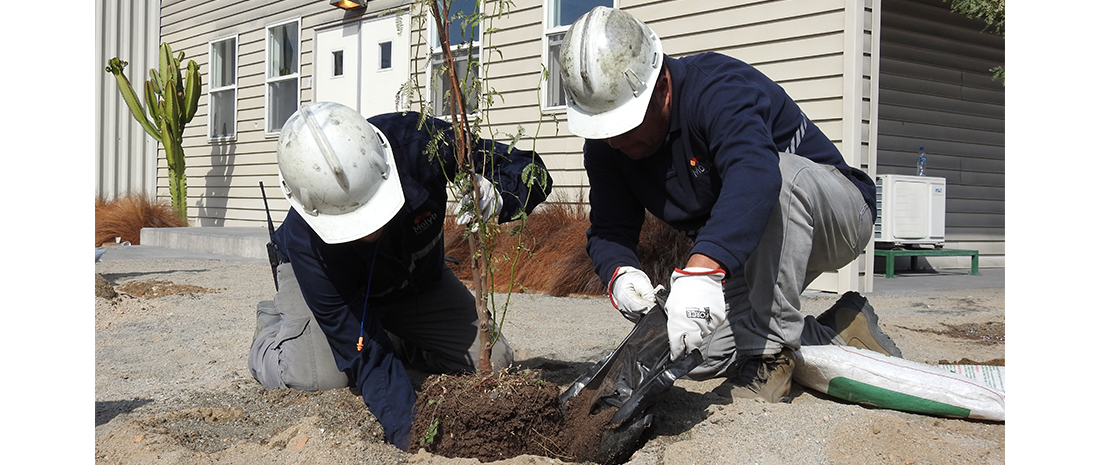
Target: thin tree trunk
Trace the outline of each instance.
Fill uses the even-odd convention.
[[[440,11],[439,2],[435,0],[426,0],[430,3],[431,13],[435,21],[445,64],[448,70],[451,91],[449,100],[451,117],[455,137],[458,168],[467,170],[471,185],[471,195],[475,212],[475,224],[480,224],[485,220],[480,213],[480,190],[472,163],[468,163],[471,137],[464,99],[458,97],[463,94],[454,65],[454,58],[451,52],[446,23],[449,23],[449,3],[443,0],[443,11]],[[484,228],[479,227],[467,237],[471,251],[471,264],[475,287],[475,298],[481,344],[478,362],[478,371],[483,374],[491,373],[492,369],[490,356],[493,344],[492,331],[493,327],[487,301],[487,269],[486,252],[480,253],[485,243]]]

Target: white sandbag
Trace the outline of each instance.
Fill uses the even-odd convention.
[[[938,367],[956,374],[962,375],[968,378],[979,382],[997,391],[1005,392],[1005,367],[1001,366],[977,365],[940,364]]]
[[[799,352],[799,358],[794,375],[794,380],[804,386],[837,398],[866,405],[918,413],[949,417],[1005,421],[1004,391],[996,389],[974,379],[936,366],[906,360],[855,347],[829,345],[825,346],[803,346]],[[1003,387],[1003,372],[999,372],[1002,376],[1000,380]]]

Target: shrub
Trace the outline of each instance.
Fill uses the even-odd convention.
[[[177,216],[172,206],[166,202],[151,200],[145,196],[129,194],[115,198],[109,201],[100,196],[95,199],[95,243],[97,247],[105,243],[114,243],[117,238],[135,245],[140,244],[140,232],[143,227],[180,227],[187,226],[186,222]]]
[[[523,234],[524,248],[516,254],[516,238],[508,234],[509,225],[505,224],[494,245],[496,260],[491,265],[495,268],[494,283],[489,284],[495,292],[507,291],[510,267],[516,259],[514,291],[521,292],[525,290],[557,296],[606,294],[607,290],[595,272],[586,250],[588,219],[583,204],[579,203],[546,204],[527,218],[526,229]],[[637,251],[642,268],[656,284],[668,285],[668,279],[675,267],[684,265],[692,245],[692,241],[648,213],[639,240]],[[460,261],[452,267],[459,279],[469,282],[471,278],[469,247],[462,238],[464,227],[459,227],[450,216],[445,224],[444,240],[446,245],[445,254]]]

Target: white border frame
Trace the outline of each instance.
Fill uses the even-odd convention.
[[[208,64],[211,68],[207,76],[214,76],[213,61],[215,44],[233,39],[233,57],[234,61],[233,80],[232,85],[214,88],[211,77],[208,90],[207,119],[207,142],[218,142],[233,141],[237,139],[239,117],[239,106],[240,52],[240,44],[239,33],[230,36],[222,37],[208,42]],[[214,137],[213,132],[213,125],[214,119],[212,114],[214,108],[212,104],[214,92],[222,92],[222,91],[232,90],[234,95],[232,109],[232,115],[233,129],[231,135]]]
[[[266,25],[264,31],[264,57],[263,62],[264,88],[264,135],[277,137],[280,133],[281,128],[272,132],[270,117],[270,85],[275,82],[294,80],[298,83],[295,87],[296,101],[295,107],[301,107],[301,90],[302,48],[303,34],[301,17],[291,19]],[[298,32],[297,55],[298,53],[297,68],[290,76],[282,76],[273,79],[269,77],[270,54],[271,50],[270,43],[272,28],[283,26],[292,23],[296,24]]]
[[[572,24],[550,27],[551,21],[552,7],[560,5],[561,0],[543,0],[543,14],[542,27],[543,31],[541,39],[542,52],[541,63],[549,73],[550,69],[549,36],[553,34],[565,33]],[[566,110],[566,106],[564,102],[559,105],[550,105],[550,97],[549,78],[541,83],[544,84],[540,90],[540,108],[543,113],[557,113],[564,114]],[[611,0],[612,8],[618,8],[619,0]],[[539,75],[541,80],[541,69]]]
[[[425,10],[427,27],[427,53],[425,67],[425,104],[432,112],[434,117],[450,121],[450,114],[437,114],[433,97],[432,81],[433,69],[432,58],[437,52],[441,52],[441,47],[432,46],[437,37],[436,27],[434,20],[431,16],[430,10]],[[481,45],[484,38],[484,25],[478,24],[477,40],[469,46],[478,48],[478,59],[480,88],[484,91],[488,79],[482,71],[483,58]],[[468,116],[476,116],[481,110],[481,104],[479,95],[478,109],[466,112]],[[486,6],[486,0],[475,0],[480,9],[483,13]],[[461,44],[451,44],[452,53],[458,51]]]

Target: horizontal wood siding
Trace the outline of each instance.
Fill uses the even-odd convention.
[[[315,29],[366,19],[403,3],[395,0],[371,2],[370,9],[347,12],[333,7],[325,1],[279,0],[256,2],[190,0],[166,1],[160,10],[162,40],[198,63],[203,77],[203,91],[196,116],[185,130],[184,148],[186,156],[189,216],[191,224],[197,226],[259,226],[266,222],[263,197],[258,183],[263,182],[274,222],[280,223],[289,208],[279,189],[275,151],[277,136],[265,134],[265,33],[268,25],[300,18],[301,103],[312,101],[313,43]],[[207,138],[209,71],[208,42],[236,35],[238,44],[237,127],[236,141],[210,142]],[[165,199],[168,195],[167,166],[160,155],[157,172],[157,193]]]
[[[704,2],[690,1],[637,2],[623,0],[618,6],[645,22],[661,36],[667,54],[674,57],[709,51],[725,53],[755,65],[786,88],[837,144],[841,142],[843,58],[844,0],[806,2],[797,0]],[[581,151],[583,140],[570,134],[564,110],[543,112],[540,105],[543,65],[543,0],[517,0],[507,16],[495,20],[496,32],[483,41],[482,47],[494,47],[497,52],[483,52],[485,86],[499,93],[491,110],[483,114],[493,127],[482,134],[486,137],[517,132],[521,126],[527,135],[519,145],[524,148],[537,150],[547,163],[555,182],[555,195],[551,200],[573,202],[586,198],[587,177],[584,172]],[[420,72],[419,82],[426,91],[426,50],[414,44],[414,73]],[[424,33],[414,23],[414,34]]]
[[[264,181],[276,220],[289,208],[277,189],[277,171],[274,154],[276,137],[264,134],[264,34],[266,25],[296,18],[301,18],[301,54],[302,102],[309,102],[313,96],[308,81],[313,71],[312,39],[314,29],[362,18],[321,3],[286,0],[257,3],[247,2],[185,0],[164,2],[161,13],[163,39],[198,62],[203,72],[208,72],[207,43],[212,40],[237,35],[239,46],[237,140],[215,144],[206,141],[206,86],[197,116],[187,127],[185,145],[191,214],[195,225],[249,226],[263,218],[258,181]],[[648,23],[663,39],[666,52],[675,57],[710,50],[733,55],[755,65],[786,88],[837,144],[842,144],[844,15],[846,0],[697,2],[685,1],[621,2],[620,6]],[[580,154],[583,141],[569,133],[564,111],[543,112],[540,103],[544,47],[543,0],[517,0],[506,16],[494,20],[495,33],[484,39],[482,57],[486,87],[497,92],[492,110],[485,113],[484,136],[500,140],[523,130],[520,147],[536,150],[544,157],[555,180],[555,201],[574,201],[586,198],[587,179]],[[413,21],[408,33],[413,35],[411,80],[426,90],[426,48],[423,44],[423,21]],[[167,167],[160,161],[157,179],[160,194],[167,195]],[[499,4],[491,0],[487,5],[490,12]],[[412,108],[420,108],[416,98]]]
[[[945,3],[931,0],[883,0],[881,80],[880,84],[878,174],[915,174],[919,147],[925,147],[927,154],[927,175],[946,178],[947,190],[946,219],[946,248],[979,249],[982,267],[1003,267],[1005,231],[1005,88],[1000,82],[992,81],[989,69],[1005,63],[1004,37],[981,32],[985,24],[951,12]],[[942,257],[927,260],[934,267],[969,267],[969,259]]]
[[[842,100],[844,11],[845,0],[822,0],[811,2],[795,0],[778,1],[670,2],[624,2],[622,7],[652,27],[662,39],[667,54],[676,57],[711,51],[735,57],[755,66],[786,89],[814,121],[826,126],[829,121],[841,121],[843,115],[838,104]],[[843,136],[836,130],[825,130],[832,140],[839,143]]]
[[[646,23],[661,37],[665,52],[674,58],[709,51],[732,55],[755,66],[786,89],[806,112],[838,146],[851,145],[853,153],[847,154],[852,163],[868,170],[874,159],[870,152],[871,76],[870,48],[849,52],[857,54],[856,103],[846,110],[845,96],[846,64],[846,27],[852,0],[717,1],[621,1],[618,6]],[[493,124],[482,134],[484,138],[517,132],[521,126],[527,135],[519,146],[537,150],[547,163],[555,183],[553,202],[587,201],[587,181],[581,153],[583,140],[570,134],[564,110],[543,111],[541,104],[544,34],[542,0],[516,0],[508,16],[495,20],[493,37],[483,39],[482,47],[494,47],[495,52],[482,51],[484,86],[498,93],[494,106],[481,115]],[[426,92],[426,50],[414,46],[414,73],[421,73],[420,82]],[[862,23],[868,24],[863,34],[870,37],[870,9],[859,2]],[[850,279],[841,282],[834,278],[830,288],[859,286]],[[858,263],[852,276],[861,276],[870,261]],[[853,120],[854,130],[845,133],[845,119]],[[414,34],[423,33],[414,23]]]

